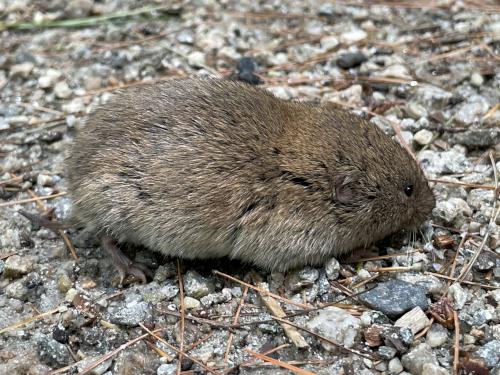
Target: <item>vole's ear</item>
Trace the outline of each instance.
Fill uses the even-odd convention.
[[[344,204],[348,204],[352,202],[355,198],[356,186],[359,182],[359,172],[344,172],[334,177],[333,184],[334,200],[340,203]]]

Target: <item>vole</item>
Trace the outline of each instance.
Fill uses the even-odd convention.
[[[404,149],[375,125],[363,118],[341,109],[279,99],[263,89],[229,80],[206,78],[184,78],[135,87],[119,92],[107,103],[90,114],[85,126],[75,138],[66,164],[75,217],[78,221],[96,229],[106,250],[118,268],[122,279],[130,273],[144,280],[144,268],[129,261],[117,246],[127,241],[163,254],[185,258],[210,258],[226,256],[270,270],[285,271],[302,265],[319,265],[327,259],[368,245],[402,228],[416,229],[430,213],[436,202],[421,169]]]

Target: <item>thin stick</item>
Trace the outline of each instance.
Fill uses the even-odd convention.
[[[35,198],[25,199],[10,202],[0,203],[0,207],[5,207],[12,206],[18,204],[22,204],[40,201],[45,200],[52,199],[63,196],[67,194],[66,192],[62,192],[58,193],[44,196],[39,196]]]
[[[251,355],[264,361],[267,362],[271,363],[278,366],[289,370],[297,374],[304,375],[316,375],[315,373],[308,371],[279,360],[273,358],[253,351],[247,348],[246,347],[245,351]]]
[[[305,309],[311,308],[308,305],[296,302],[286,298],[262,289],[251,284],[245,282],[234,277],[221,272],[214,269],[213,273],[245,286],[248,286],[249,288],[257,291],[264,295],[270,296],[274,298],[295,306]]]
[[[198,340],[186,348],[185,349],[185,353],[189,352],[198,346],[203,342],[205,342],[209,338],[216,332],[214,331],[213,331],[208,334],[202,337]]]
[[[487,285],[475,282],[463,280],[459,281],[465,284],[477,286],[487,289],[499,289],[500,287],[498,286]],[[429,272],[425,272],[425,274],[436,276],[436,277],[445,279],[457,282],[458,280],[459,282],[458,278],[451,277],[437,273]]]
[[[7,258],[13,255],[17,254],[17,252],[12,252],[10,253],[5,254],[1,255],[0,256],[0,260],[6,259]]]
[[[184,349],[184,340],[185,318],[184,297],[183,280],[180,267],[180,262],[177,258],[177,268],[179,287],[180,309],[180,319],[179,332],[180,344],[179,349],[180,353],[182,353]],[[182,369],[182,355],[183,354],[179,354],[178,362],[177,373],[179,375]]]
[[[340,349],[360,356],[372,360],[378,359],[366,354],[361,353],[358,351],[344,347],[336,342],[309,329],[296,324],[288,320],[283,319],[272,315],[272,319],[288,324],[296,328],[304,331]]]
[[[57,232],[62,238],[70,252],[74,260],[78,260],[79,259],[77,255],[76,250],[73,245],[68,236],[64,231],[63,229],[58,229]],[[29,195],[33,198],[37,198],[38,196],[30,189],[27,190],[27,191]],[[42,210],[46,210],[46,207],[39,201],[35,202]]]
[[[453,317],[455,330],[454,345],[454,358],[453,365],[454,375],[458,375],[459,356],[460,338],[460,332],[458,316],[456,310],[453,310]]]
[[[244,301],[247,295],[249,290],[249,286],[245,286],[243,293],[241,297],[238,305],[236,311],[233,321],[233,325],[235,325],[238,323],[242,307],[243,307]],[[230,332],[229,335],[225,353],[224,358],[224,362],[227,363],[228,361],[229,354],[232,344],[234,335],[233,332]]]
[[[301,349],[309,347],[309,345],[307,342],[297,330],[295,327],[282,323],[280,323],[286,335],[293,344],[297,347]],[[268,309],[271,311],[272,315],[282,318],[287,317],[286,313],[283,310],[276,300],[271,297],[267,295],[260,294],[262,300]],[[252,277],[258,286],[263,290],[267,291],[265,286],[259,274],[253,273]]]
[[[219,373],[211,369],[195,358],[180,350],[174,346],[169,343],[165,340],[151,331],[141,323],[138,324],[149,334],[164,344],[172,350],[176,352],[179,356],[181,355],[187,358],[201,366],[202,368],[211,373],[215,375],[219,375]]]
[[[4,328],[0,329],[0,334],[4,333],[8,331],[22,327],[30,323],[35,321],[40,320],[55,313],[60,312],[62,306],[58,306],[57,308],[48,311],[35,316],[24,319],[18,322]]]
[[[452,185],[456,185],[463,186],[471,188],[480,189],[491,190],[495,190],[496,188],[495,187],[490,185],[472,184],[461,182],[444,180],[442,179],[428,179],[428,181],[432,182],[445,184]]]
[[[148,346],[159,355],[164,358],[165,358],[168,363],[172,362],[174,358],[159,348],[151,342],[149,341],[145,341],[145,342],[147,345]]]

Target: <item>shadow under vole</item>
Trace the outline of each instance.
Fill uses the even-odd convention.
[[[124,242],[141,245],[163,254],[191,259],[216,258],[226,256],[270,270],[284,271],[294,267],[320,264],[330,257],[337,256],[368,245],[402,228],[415,228],[430,214],[435,202],[422,171],[402,147],[374,125],[362,118],[343,110],[280,100],[264,90],[241,83],[216,79],[173,79],[160,83],[135,87],[118,93],[106,104],[91,114],[84,128],[76,137],[67,164],[70,192],[73,198],[75,219],[98,232],[108,253],[124,275],[128,273],[139,275],[143,270],[134,266],[118,249],[118,244]]]

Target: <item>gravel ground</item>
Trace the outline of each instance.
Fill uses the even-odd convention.
[[[498,186],[500,171],[500,7],[489,1],[393,2],[386,6],[347,2],[334,5],[311,1],[278,2],[192,0],[181,3],[120,0],[53,0],[49,1],[5,0],[0,1],[0,334],[0,374],[152,374],[199,373],[280,374],[299,372],[270,365],[273,360],[302,368],[303,374],[451,374],[455,365],[465,374],[500,374],[500,245]],[[438,201],[431,220],[416,238],[398,234],[376,245],[381,257],[331,260],[322,268],[307,268],[290,272],[266,274],[227,260],[199,263],[166,259],[139,248],[128,252],[155,270],[154,279],[145,285],[133,283],[120,288],[115,270],[84,232],[70,228],[65,236],[76,249],[77,260],[72,256],[61,233],[28,221],[19,210],[64,222],[71,210],[62,161],[73,137],[91,109],[109,99],[116,88],[177,77],[180,75],[224,75],[263,85],[280,97],[351,107],[393,136],[397,133],[411,147],[432,183]],[[299,329],[287,335],[281,325],[270,318],[277,304]],[[140,8],[134,16],[110,18],[112,13]],[[52,199],[26,204],[22,200],[54,195]],[[247,350],[268,355],[265,364]],[[277,296],[269,299],[261,291],[267,288]],[[159,329],[155,337],[145,335],[146,329]],[[179,362],[177,351],[180,347],[187,355]],[[185,320],[180,319],[181,304],[186,308]],[[241,279],[262,289],[246,288]],[[179,273],[184,283],[180,294]]]

